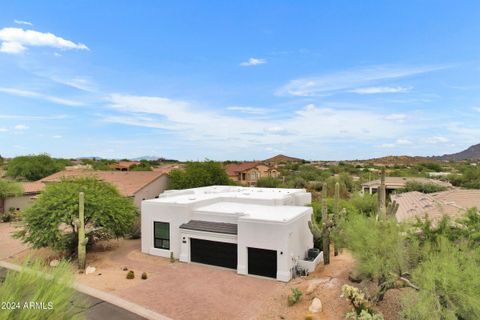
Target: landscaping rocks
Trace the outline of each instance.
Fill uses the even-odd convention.
[[[88,266],[85,271],[85,274],[91,274],[95,273],[96,269],[95,267],[89,266]]]
[[[329,278],[316,278],[318,279],[313,279],[307,282],[309,283],[305,293],[307,294],[305,295],[310,295],[315,292],[315,291],[320,284],[328,283],[331,279]]]
[[[308,310],[312,313],[318,313],[322,312],[322,308],[323,309],[321,300],[319,298],[315,297],[312,301],[311,305],[310,305]]]
[[[60,261],[56,259],[50,261],[50,266],[53,267],[57,267],[59,265]]]

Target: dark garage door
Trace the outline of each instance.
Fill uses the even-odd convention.
[[[228,268],[237,269],[237,244],[211,241],[191,238],[190,241],[191,249],[190,253],[192,262],[196,262],[201,263],[219,266]]]
[[[251,274],[269,277],[276,278],[277,270],[277,252],[272,250],[253,248],[248,247],[248,273]]]

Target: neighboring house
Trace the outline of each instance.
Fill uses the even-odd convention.
[[[139,208],[142,200],[155,198],[167,188],[169,179],[167,173],[163,171],[105,171],[83,170],[65,170],[51,175],[35,182],[28,182],[22,183],[24,190],[24,195],[17,197],[10,197],[5,200],[5,211],[12,207],[16,210],[22,210],[30,206],[38,194],[40,194],[48,183],[52,183],[59,182],[62,178],[73,177],[95,177],[103,181],[113,184],[123,196],[132,198],[136,206]]]
[[[23,182],[21,183],[23,190],[23,194],[18,196],[13,196],[5,198],[4,207],[5,212],[12,209],[16,211],[22,210],[31,206],[39,192],[44,186],[42,182],[38,181],[34,182]]]
[[[454,219],[459,217],[469,209],[475,207],[480,210],[480,190],[474,190],[454,189],[450,190],[431,194],[426,194],[414,191],[391,196],[391,200],[397,202],[399,206],[396,216],[398,221],[411,221],[417,218],[423,218],[426,216],[433,221],[437,221],[445,215],[447,215]]]
[[[300,164],[305,162],[305,160],[303,159],[291,157],[280,154],[265,160],[262,162],[270,166],[276,167],[291,163],[296,163]]]
[[[157,199],[143,201],[141,206],[142,226],[142,252],[167,258],[171,256],[185,262],[194,262],[213,265],[237,270],[239,274],[259,275],[274,278],[281,281],[290,281],[296,262],[304,259],[308,250],[313,247],[313,237],[308,226],[313,209],[307,205],[311,203],[311,194],[302,189],[255,188],[227,186],[212,186],[176,191],[166,191]]]
[[[229,164],[224,167],[230,179],[234,181],[245,185],[252,186],[256,185],[258,179],[268,177],[276,178],[281,174],[278,170],[270,166],[264,164],[260,162],[246,162],[238,164]]]
[[[138,161],[131,161],[123,160],[112,164],[109,167],[115,170],[120,171],[130,171],[130,170],[132,166],[140,164],[140,162]]]
[[[415,182],[423,184],[433,184],[451,189],[452,185],[448,182],[438,180],[426,178],[416,177],[385,177],[385,185],[387,193],[388,194],[398,189],[404,188],[408,182]],[[371,181],[362,184],[362,192],[367,194],[367,192],[371,194],[376,193],[380,185],[380,179]]]

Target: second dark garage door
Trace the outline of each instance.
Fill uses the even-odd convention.
[[[263,276],[267,277],[276,278],[277,274],[277,252],[273,250],[260,249],[256,248],[252,248],[248,247],[248,273],[250,274]]]
[[[237,244],[204,240],[200,239],[190,238],[190,258],[192,262],[196,262],[201,263],[219,266],[228,268],[237,269]]]

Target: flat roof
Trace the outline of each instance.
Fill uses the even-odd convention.
[[[302,193],[307,192],[303,189],[266,188],[229,186],[211,186],[209,187],[205,187],[181,190],[169,190],[162,193],[158,199],[152,199],[146,201],[153,202],[168,203],[187,204],[209,199],[220,198],[257,199],[271,199],[269,200],[283,199],[297,193]]]
[[[232,215],[238,217],[238,220],[253,220],[277,222],[288,222],[310,210],[310,207],[302,206],[278,206],[262,205],[233,202],[219,202],[198,208],[193,211],[197,213]]]

